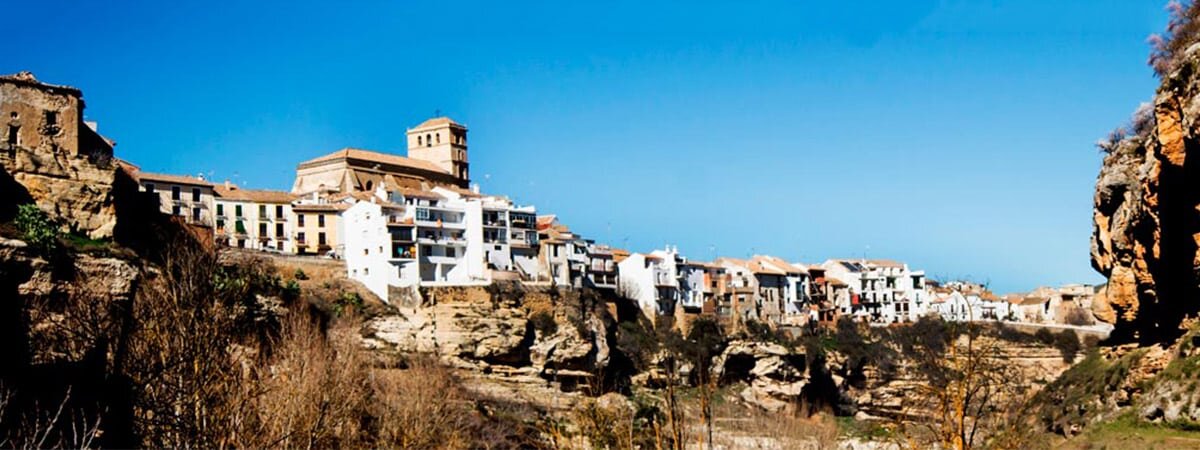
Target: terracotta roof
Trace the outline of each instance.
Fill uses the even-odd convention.
[[[865,261],[869,264],[879,267],[884,267],[903,268],[904,264],[893,260],[885,259],[874,259]]]
[[[214,187],[214,184],[199,178],[195,177],[179,175],[163,174],[139,171],[132,173],[139,181],[151,181],[165,183],[186,185],[210,187]]]
[[[433,127],[444,125],[449,125],[461,128],[465,128],[465,126],[454,121],[446,116],[429,119],[411,129],[416,130]]]
[[[396,192],[407,198],[443,199],[442,197],[434,192],[425,190],[399,187],[395,192]]]
[[[549,227],[557,220],[556,215],[540,215],[536,217],[536,225],[537,229],[541,230]]]
[[[299,163],[300,167],[345,159],[354,159],[406,167],[446,174],[447,172],[432,162],[368,150],[352,148],[345,148],[329,154]]]
[[[216,195],[224,199],[261,203],[272,203],[283,204],[290,203],[295,200],[297,196],[287,192],[282,191],[262,190],[242,189],[234,185],[227,185],[217,184],[214,188]]]
[[[322,204],[297,204],[292,206],[293,211],[299,212],[310,211],[341,212],[352,206],[347,203],[326,203]]]
[[[758,262],[761,266],[774,268],[776,272],[781,271],[790,274],[807,274],[807,270],[792,264],[780,258],[767,255],[754,255],[753,261]]]

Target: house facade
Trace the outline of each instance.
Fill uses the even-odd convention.
[[[840,280],[850,287],[850,301],[849,310],[845,312],[859,319],[882,323],[912,322],[929,310],[929,300],[925,285],[925,271],[910,270],[906,264],[889,260],[868,260],[836,259],[829,260],[822,264],[827,276]]]
[[[228,182],[214,186],[215,202],[215,230],[217,243],[233,247],[293,254],[297,252],[294,236],[293,224],[295,219],[291,204],[297,197],[287,192],[279,191],[243,189]]]
[[[189,224],[213,228],[215,224],[215,197],[214,184],[205,180],[201,177],[195,177],[154,173],[137,171],[132,173],[138,183],[140,191],[158,198],[160,212],[177,217]]]

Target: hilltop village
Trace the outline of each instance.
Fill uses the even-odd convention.
[[[74,88],[43,83],[27,72],[1,77],[4,151],[0,152],[0,162],[47,213],[74,221],[62,225],[101,238],[112,234],[113,206],[101,196],[87,194],[109,170],[135,181],[139,196],[156,204],[160,213],[190,227],[214,246],[343,261],[347,277],[360,282],[386,303],[417,287],[488,285],[495,281],[600,290],[634,300],[647,317],[712,315],[724,323],[758,322],[783,326],[817,326],[848,317],[875,324],[907,323],[929,314],[955,321],[1005,321],[1047,324],[1091,325],[1095,286],[1079,285],[1039,289],[1026,294],[998,296],[980,284],[958,281],[940,283],[902,262],[882,259],[833,259],[817,263],[802,263],[768,255],[701,261],[690,259],[671,246],[642,253],[614,247],[577,234],[553,215],[498,194],[485,193],[470,178],[467,127],[447,117],[431,118],[407,130],[406,156],[348,147],[298,163],[291,191],[257,190],[189,175],[154,173],[113,155],[114,142],[99,134],[96,123],[83,121],[82,93]]]

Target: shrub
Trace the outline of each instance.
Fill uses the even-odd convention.
[[[296,280],[301,280],[301,281],[309,279],[308,275],[301,268],[297,268],[295,272],[294,273],[293,278]]]
[[[1073,362],[1081,347],[1077,334],[1072,330],[1065,330],[1054,337],[1054,346],[1062,353],[1063,361],[1069,363]]]
[[[535,330],[541,333],[543,336],[555,334],[558,330],[558,326],[553,316],[550,312],[542,310],[530,315],[529,320]]]
[[[1200,5],[1193,1],[1171,1],[1167,7],[1170,17],[1167,28],[1163,33],[1150,35],[1149,42],[1152,48],[1148,63],[1160,77],[1166,75],[1176,68],[1181,52],[1196,41],[1200,31],[1200,24],[1195,19],[1200,13]]]
[[[1095,323],[1094,319],[1091,313],[1079,307],[1073,307],[1068,312],[1065,318],[1065,322],[1070,325],[1079,326],[1089,326]]]
[[[1034,336],[1037,341],[1045,345],[1053,345],[1055,341],[1055,337],[1053,332],[1048,329],[1043,327],[1044,328],[1040,328],[1036,331]]]
[[[59,233],[57,225],[35,204],[26,204],[18,206],[18,211],[14,223],[22,235],[23,240],[33,246],[46,251],[57,250]]]

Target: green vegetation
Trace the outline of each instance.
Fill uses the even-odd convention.
[[[1141,420],[1131,413],[1126,413],[1112,420],[1091,425],[1081,435],[1068,439],[1057,447],[1071,449],[1102,449],[1107,448],[1172,449],[1200,447],[1200,432],[1168,425],[1152,423]]]
[[[59,246],[59,234],[58,227],[36,204],[27,204],[18,206],[18,211],[13,223],[21,233],[24,241],[33,246],[47,252],[54,252]]]
[[[1106,403],[1106,399],[1117,391],[1128,376],[1130,370],[1145,354],[1147,350],[1135,350],[1113,361],[1107,361],[1095,351],[1090,352],[1084,359],[1070,368],[1057,379],[1045,387],[1034,399],[1034,404],[1039,405],[1038,418],[1046,428],[1058,433],[1064,433],[1074,428],[1082,427],[1095,417],[1110,412],[1111,406]]]

